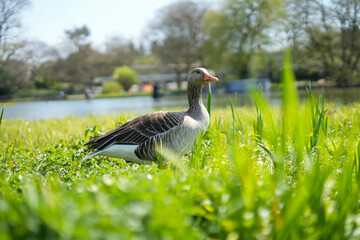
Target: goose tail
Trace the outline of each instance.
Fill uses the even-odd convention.
[[[101,151],[96,151],[85,157],[81,160],[83,162],[90,158],[99,154],[103,152],[105,150],[99,150]]]

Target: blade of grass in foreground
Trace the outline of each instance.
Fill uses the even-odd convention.
[[[209,88],[208,97],[207,101],[208,99],[207,104],[207,110],[209,114],[210,120],[211,118],[211,97],[212,93],[211,89],[211,85],[210,83],[208,84]]]
[[[262,136],[264,125],[261,109],[260,108],[256,101],[255,102],[254,100],[255,104],[257,115],[256,121],[254,121],[254,125],[253,126],[255,134],[256,134],[258,143],[261,143],[262,139]],[[258,95],[261,99],[261,82],[258,89]]]
[[[291,51],[287,50],[284,55],[283,71],[281,76],[282,90],[282,100],[283,104],[282,109],[283,119],[282,124],[281,147],[283,157],[285,152],[287,152],[288,148],[287,142],[289,138],[294,140],[295,150],[295,159],[296,169],[298,169],[303,158],[303,151],[305,144],[305,133],[304,129],[306,118],[304,111],[300,111],[299,104],[298,95],[296,86],[295,81],[295,75],[292,68],[291,63]]]
[[[308,92],[309,96],[308,103],[310,106],[311,117],[312,125],[312,135],[310,138],[310,150],[314,150],[314,149],[317,145],[321,128],[326,134],[327,128],[327,118],[325,118],[325,115],[327,111],[327,109],[325,109],[325,103],[324,92],[319,96],[319,100],[317,101],[312,94],[311,88],[311,84],[309,82],[309,87]]]
[[[357,146],[354,152],[354,156],[353,169],[355,173],[355,177],[358,183],[360,184],[360,140],[357,144]]]
[[[261,93],[261,84],[257,92],[249,88],[250,95],[255,105],[257,113],[257,117],[254,123],[254,129],[255,133],[259,136],[258,142],[258,146],[259,146],[268,154],[270,158],[273,162],[275,169],[277,169],[277,158],[281,158],[278,153],[281,152],[279,148],[278,139],[278,133],[276,129],[274,121],[273,114],[270,110],[269,105],[266,100]],[[265,146],[262,142],[263,138],[267,140],[266,141],[271,147],[274,151],[274,153],[271,152],[269,148]]]
[[[158,143],[155,138],[155,146],[157,158],[158,163],[158,167],[159,169],[163,169],[164,167],[162,152],[162,143],[161,138],[159,143]]]
[[[236,131],[235,120],[235,111],[237,96],[237,92],[235,92],[234,105],[232,104],[231,97],[229,100],[232,114],[233,126],[233,135],[235,136]]]
[[[3,107],[1,112],[0,119],[0,127],[2,122],[3,117],[4,109]]]
[[[201,156],[202,139],[202,135],[200,131],[199,131],[197,139],[193,147],[192,152],[190,159],[189,164],[190,167],[196,169],[200,169],[204,168],[205,164],[205,158]]]
[[[275,170],[277,167],[277,161],[276,159],[270,150],[262,144],[260,143],[258,143],[258,147],[259,146],[268,154],[270,158],[273,162]]]

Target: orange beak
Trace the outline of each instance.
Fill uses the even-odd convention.
[[[205,74],[204,78],[204,82],[214,82],[219,81],[218,78],[215,77],[209,74],[205,73],[204,76]]]

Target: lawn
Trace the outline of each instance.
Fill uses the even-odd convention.
[[[360,159],[360,103],[338,106],[321,98],[315,99],[310,92],[307,102],[298,103],[296,90],[292,84],[293,78],[285,65],[282,106],[270,106],[258,91],[252,93],[254,107],[236,107],[236,103],[229,102],[229,107],[221,110],[212,110],[210,127],[204,136],[200,136],[191,153],[179,158],[165,151],[164,156],[171,161],[166,168],[156,164],[150,166],[127,164],[122,160],[103,157],[95,157],[84,163],[80,161],[86,154],[83,145],[87,141],[134,117],[132,113],[112,115],[32,121],[22,120],[2,120],[0,128],[0,239],[230,239],[360,239],[360,233]]]

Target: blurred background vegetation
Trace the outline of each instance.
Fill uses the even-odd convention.
[[[12,33],[19,28],[19,15],[28,9],[31,0],[0,0],[0,100],[15,97],[27,97],[42,94],[56,95],[61,91],[71,94],[83,93],[85,89],[91,88],[96,78],[103,76],[115,76],[114,72],[118,67],[127,66],[142,74],[141,69],[148,69],[158,71],[156,66],[162,66],[163,71],[176,72],[178,87],[181,83],[180,74],[188,72],[193,66],[203,66],[215,71],[222,81],[230,81],[235,79],[268,78],[275,83],[279,82],[283,52],[289,46],[292,50],[294,71],[298,80],[314,80],[325,79],[327,83],[339,87],[360,85],[360,29],[360,0],[228,0],[220,1],[214,6],[203,1],[170,1],[169,4],[159,9],[153,20],[149,22],[145,30],[146,39],[128,39],[120,36],[108,39],[101,47],[95,47],[90,41],[91,29],[85,25],[66,29],[63,34],[68,41],[60,47],[51,46],[39,41],[28,41]],[[127,90],[128,86],[122,85],[115,88]]]

